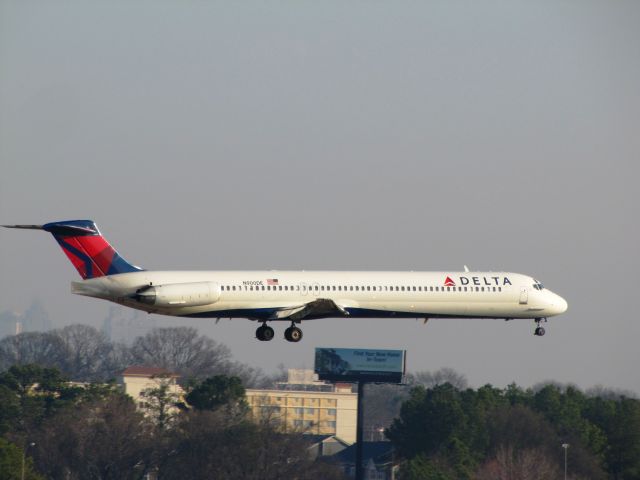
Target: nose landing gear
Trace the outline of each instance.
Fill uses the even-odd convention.
[[[536,327],[533,334],[536,336],[544,336],[546,332],[544,328],[540,325],[541,321],[547,322],[547,318],[537,318],[535,319]]]

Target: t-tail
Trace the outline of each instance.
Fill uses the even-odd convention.
[[[52,222],[42,225],[3,225],[8,228],[35,229],[50,232],[62,248],[64,252],[83,278],[87,279],[116,274],[141,271],[142,269],[127,262],[107,241],[102,235],[93,221],[89,220],[71,220],[67,221]]]

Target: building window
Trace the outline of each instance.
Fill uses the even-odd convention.
[[[335,416],[336,414],[336,409],[327,409],[327,415],[331,416]]]

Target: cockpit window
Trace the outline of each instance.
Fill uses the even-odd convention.
[[[544,289],[544,287],[542,283],[534,279],[533,289],[540,290],[540,291]]]

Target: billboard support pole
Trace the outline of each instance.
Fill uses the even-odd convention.
[[[364,381],[359,381],[357,391],[357,415],[356,438],[355,480],[364,480],[363,461],[363,440],[364,398]]]
[[[406,361],[406,350],[383,350],[336,348],[316,348],[314,370],[320,380],[335,382],[352,382],[357,383],[357,407],[355,476],[356,480],[364,480],[363,454],[364,444],[363,432],[364,424],[364,387],[366,383],[401,383],[405,373]]]

